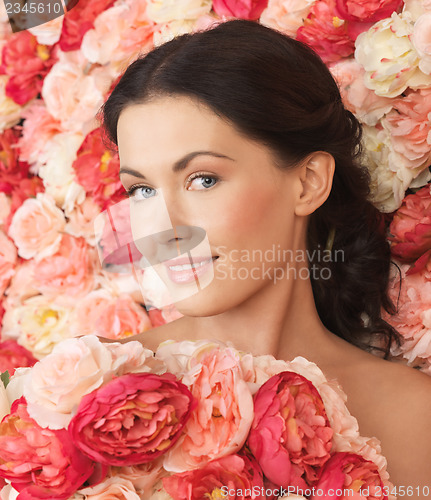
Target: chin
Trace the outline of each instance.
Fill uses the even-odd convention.
[[[176,308],[182,315],[192,317],[207,317],[220,314],[232,308],[227,304],[210,296],[204,297],[204,291],[200,291],[194,295],[182,300],[175,302],[174,304]]]

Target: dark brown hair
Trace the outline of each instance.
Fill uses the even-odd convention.
[[[309,216],[307,246],[310,255],[316,249],[324,250],[331,227],[336,229],[332,251],[343,249],[344,259],[322,262],[316,251],[308,266],[330,267],[330,279],[311,279],[316,308],[323,324],[336,335],[365,350],[378,349],[387,359],[392,341],[400,344],[400,335],[381,316],[382,308],[392,315],[395,309],[387,294],[390,265],[390,248],[385,236],[383,217],[370,201],[369,173],[361,164],[361,127],[354,115],[344,108],[336,82],[322,60],[306,45],[280,32],[253,21],[235,19],[219,24],[208,30],[180,35],[141,56],[128,67],[101,109],[102,123],[109,139],[117,145],[117,123],[121,112],[126,106],[147,101],[158,96],[181,95],[197,98],[220,116],[226,118],[241,132],[267,146],[273,151],[279,168],[292,168],[314,151],[326,151],[334,157],[336,166],[330,195],[323,205]]]

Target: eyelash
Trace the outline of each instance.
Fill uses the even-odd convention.
[[[198,172],[196,173],[191,175],[187,182],[191,183],[194,179],[199,178],[207,178],[215,180],[216,182],[214,185],[218,183],[219,179],[217,176],[211,174],[207,174],[203,172]],[[153,189],[148,186],[143,184],[134,184],[126,191],[128,197],[132,197],[133,194],[137,189],[142,188],[148,188]],[[205,189],[209,189],[211,188],[207,188]]]

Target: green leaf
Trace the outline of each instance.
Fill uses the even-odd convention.
[[[5,388],[6,388],[9,383],[10,379],[10,375],[8,370],[4,371],[6,372],[1,373],[0,378],[3,383]]]

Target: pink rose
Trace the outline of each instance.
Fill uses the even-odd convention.
[[[315,482],[318,477],[319,468],[328,460],[332,444],[333,431],[330,426],[323,402],[317,390],[309,380],[301,375],[290,371],[285,371],[270,378],[267,382],[263,384],[254,397],[254,405],[255,413],[253,422],[247,442],[249,448],[258,461],[266,477],[274,483],[284,487],[293,486],[304,488]]]
[[[38,259],[53,255],[59,248],[61,240],[61,233],[65,226],[65,220],[63,212],[56,206],[52,197],[47,194],[38,193],[36,198],[27,199],[15,213],[12,219],[11,225],[9,229],[9,235],[13,240],[18,249],[18,254],[25,259],[30,259],[34,257]]]
[[[355,46],[347,31],[344,21],[336,17],[335,0],[318,0],[312,7],[310,13],[304,21],[303,26],[298,29],[296,38],[312,47],[319,55],[325,63],[334,62],[344,57],[347,57],[353,54]]]
[[[214,12],[221,17],[226,16],[251,20],[257,20],[263,11],[267,6],[269,0],[213,0],[212,5]]]
[[[15,340],[10,339],[0,343],[0,372],[4,372],[8,370],[11,377],[15,373],[15,369],[19,367],[29,367],[34,365],[38,360],[32,355],[33,354],[15,341]]]
[[[170,476],[162,479],[163,486],[168,494],[175,500],[199,500],[205,498],[220,498],[253,499],[258,498],[267,499],[263,493],[264,487],[262,472],[254,458],[243,455],[233,454],[210,462],[202,468]],[[235,491],[235,495],[224,489]]]
[[[115,378],[102,387],[83,397],[76,413],[69,425],[70,437],[83,452],[98,462],[109,465],[133,465],[153,460],[165,453],[174,445],[180,436],[193,408],[197,405],[192,395],[185,385],[178,381],[174,375],[167,373],[160,375],[149,373],[135,373]]]
[[[17,249],[13,243],[0,228],[0,295],[2,295],[8,286],[11,279],[15,272],[14,267],[16,265],[17,257]]]
[[[27,500],[33,499],[66,500],[95,472],[95,465],[72,444],[66,430],[54,431],[42,428],[28,416],[24,397],[13,403],[10,414],[4,418],[0,425],[0,477],[9,480],[14,488],[20,492],[20,498]]]
[[[7,297],[6,304],[7,309],[14,307],[20,306],[26,299],[39,294],[39,291],[34,286],[34,272],[35,260],[26,261],[22,260],[21,261],[14,270],[14,274],[6,293]]]
[[[431,200],[430,185],[428,184],[415,193],[406,196],[403,201],[401,206],[396,212],[389,227],[390,236],[387,238],[391,243],[391,254],[403,262],[410,263],[419,258],[431,248]]]
[[[112,295],[106,290],[100,289],[91,292],[77,303],[72,330],[74,335],[93,334],[103,337],[113,339],[119,339],[138,334],[148,330],[152,328],[151,322],[144,308],[133,300],[128,294],[121,294],[117,297]]]
[[[253,417],[253,400],[247,384],[244,379],[240,363],[240,357],[237,352],[229,348],[215,348],[202,342],[198,351],[188,361],[188,369],[181,380],[189,387],[193,395],[197,400],[197,409],[193,411],[178,445],[165,456],[164,467],[168,471],[181,472],[203,466],[209,461],[237,452],[243,445],[249,432]],[[172,361],[176,359],[181,363],[181,351]],[[171,346],[168,344],[166,347],[168,354]],[[179,345],[187,347],[186,342]],[[161,350],[156,352],[163,352],[163,345]]]
[[[364,459],[359,455],[346,452],[337,452],[332,455],[323,468],[322,473],[317,484],[315,485],[315,489],[324,491],[312,496],[311,500],[323,499],[328,500],[346,500],[355,496],[372,500],[376,499],[387,500],[388,496],[383,493],[383,483],[378,472],[377,467],[374,463]],[[350,489],[352,494],[334,494],[337,492],[345,491]]]
[[[346,20],[362,22],[373,23],[385,18],[390,17],[393,12],[398,10],[403,4],[403,0],[336,0],[336,7],[339,17]]]
[[[100,214],[100,208],[94,200],[89,196],[84,199],[82,203],[74,205],[72,209],[69,210],[65,207],[65,214],[68,220],[65,229],[66,232],[76,237],[84,237],[88,243],[94,246],[95,245],[94,222],[95,218]]]
[[[89,247],[83,238],[76,238],[65,233],[61,239],[60,247],[55,254],[45,258],[36,263],[34,269],[34,283],[36,288],[43,294],[47,296],[52,296],[65,295],[76,298],[84,296],[94,289],[95,285],[95,279],[94,275],[99,263],[97,253],[94,248]]]

